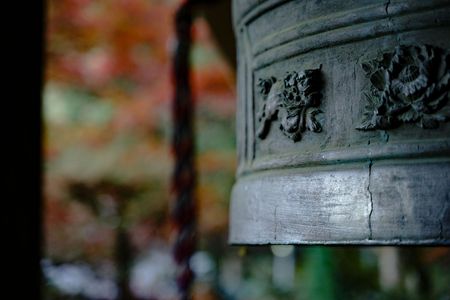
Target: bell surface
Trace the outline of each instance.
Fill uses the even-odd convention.
[[[234,0],[233,5],[233,20],[237,46],[237,73],[238,79],[237,128],[238,164],[237,179],[232,191],[229,239],[230,244],[269,244],[450,245],[450,0],[423,1],[325,0],[320,1],[252,0]]]

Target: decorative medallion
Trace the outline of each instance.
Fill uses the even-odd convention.
[[[361,64],[372,85],[369,92],[364,94],[367,102],[362,122],[356,129],[363,130],[374,130],[379,129],[383,130],[395,128],[404,123],[414,123],[424,128],[437,128],[440,122],[450,121],[450,105],[447,105],[450,97],[450,58],[449,51],[428,45],[414,46],[402,46],[397,46],[393,53],[386,53],[380,58]]]
[[[283,80],[277,80],[274,76],[267,79],[259,79],[258,85],[260,88],[260,93],[263,97],[263,106],[257,117],[260,123],[257,134],[260,139],[265,139],[269,132],[272,121],[280,119],[280,129],[284,134],[295,142],[300,140],[303,132],[307,129],[314,132],[320,132],[322,128],[320,123],[316,120],[315,116],[322,111],[318,108],[322,97],[320,90],[321,83],[320,78],[320,69],[316,69],[306,70],[298,73],[294,71],[286,74]]]

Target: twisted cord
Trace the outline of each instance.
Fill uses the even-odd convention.
[[[177,265],[177,284],[181,300],[191,299],[191,289],[194,278],[194,274],[189,265],[189,260],[195,250],[196,240],[196,201],[194,192],[196,180],[196,174],[194,156],[194,141],[193,118],[194,107],[190,84],[190,67],[189,58],[191,42],[191,30],[193,18],[192,13],[192,5],[190,1],[185,1],[176,12],[175,19],[175,27],[177,42],[174,56],[173,69],[173,76],[175,88],[175,95],[172,110],[174,125],[172,144],[175,160],[172,182],[172,190],[174,198],[174,206],[172,212],[172,217],[176,230],[176,240],[173,247],[173,256]]]

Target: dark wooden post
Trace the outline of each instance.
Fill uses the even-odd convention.
[[[41,299],[41,275],[40,266],[42,238],[41,226],[42,214],[41,187],[42,183],[41,176],[41,136],[42,132],[41,119],[41,95],[43,79],[44,61],[44,24],[45,16],[44,1],[39,1],[28,2],[25,8],[22,2],[9,2],[3,7],[4,15],[2,19],[2,87],[3,110],[2,125],[2,138],[2,159],[4,163],[2,169],[2,206],[1,229],[4,234],[1,238],[2,258],[7,267],[2,269],[2,297],[18,299]],[[5,16],[10,13],[11,17]]]

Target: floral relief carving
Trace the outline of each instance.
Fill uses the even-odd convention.
[[[289,138],[296,142],[301,140],[302,134],[305,130],[309,130],[313,132],[320,132],[322,129],[321,124],[317,121],[315,116],[321,112],[319,107],[322,96],[320,92],[320,69],[313,69],[300,72],[289,72],[282,80],[278,80],[274,77],[263,79],[259,79],[258,85],[260,89],[260,93],[263,97],[263,104],[261,109],[257,116],[259,123],[259,127],[257,131],[257,136],[261,139],[265,139],[269,132],[272,122],[278,119],[280,120],[279,129]]]
[[[371,83],[370,91],[364,94],[367,102],[362,122],[356,129],[363,130],[390,129],[398,127],[403,123],[414,123],[423,128],[437,128],[440,122],[450,121],[449,91],[450,85],[450,58],[449,51],[428,45],[410,46],[401,45],[397,47],[393,53],[385,53],[381,58],[363,63],[362,67]]]

